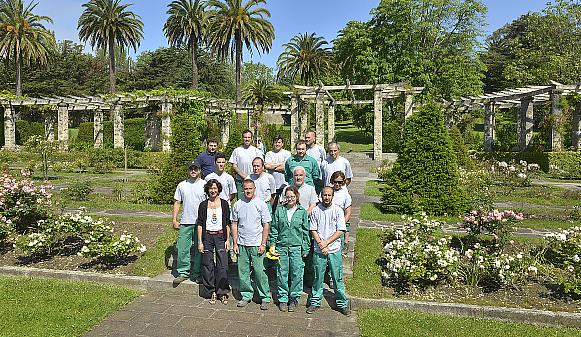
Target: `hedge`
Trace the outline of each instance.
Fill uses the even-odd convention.
[[[124,119],[124,137],[126,146],[138,151],[143,151],[145,144],[145,119],[143,118]],[[80,144],[86,144],[93,145],[94,129],[93,122],[86,122],[80,124],[76,142]],[[103,124],[104,139],[103,140],[105,148],[113,148],[113,125],[111,121],[105,121]]]
[[[529,163],[537,163],[543,171],[557,178],[574,179],[581,179],[581,152],[492,152],[490,153],[478,153],[477,156],[479,159],[511,162],[512,161],[517,162],[521,160],[527,161]]]
[[[16,144],[20,145],[24,145],[28,139],[32,136],[36,135],[44,137],[44,124],[39,122],[30,122],[23,120],[16,120]]]

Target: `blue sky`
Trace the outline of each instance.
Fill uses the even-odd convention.
[[[272,14],[271,21],[275,28],[275,38],[271,52],[266,55],[259,55],[255,52],[251,61],[264,63],[274,68],[278,56],[283,50],[282,45],[299,33],[312,32],[325,37],[328,42],[337,36],[337,31],[344,27],[347,22],[353,20],[365,21],[370,18],[369,11],[378,5],[379,0],[268,0],[266,6]],[[82,4],[88,0],[35,0],[39,3],[36,9],[37,14],[50,16],[55,22],[46,26],[55,32],[57,40],[62,40],[66,39],[78,42],[77,28],[77,21],[83,9]],[[130,9],[142,17],[144,24],[144,38],[136,54],[148,50],[153,50],[161,46],[168,46],[162,32],[162,27],[167,17],[166,7],[170,0],[123,0],[124,3],[133,3]],[[483,0],[488,9],[486,32],[490,33],[505,24],[530,11],[538,11],[545,7],[546,0]],[[246,53],[245,61],[251,60],[250,56]],[[89,45],[86,50],[91,50]]]

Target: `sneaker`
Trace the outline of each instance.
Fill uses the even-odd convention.
[[[316,312],[319,308],[319,307],[311,305],[306,309],[306,313],[308,314],[312,314]]]
[[[188,277],[182,276],[181,275],[177,277],[173,280],[173,284],[176,285],[178,285],[182,283],[183,282],[188,279]]]
[[[249,304],[250,301],[242,299],[243,300],[238,301],[237,306],[238,307],[244,307]]]
[[[261,310],[268,310],[268,306],[269,302],[261,302],[260,307]]]
[[[285,303],[281,302],[280,304],[279,302],[279,310],[285,312],[289,310],[288,307],[287,303]]]
[[[351,312],[347,307],[342,307],[344,308],[338,308],[338,311],[342,314],[346,316],[350,316]]]
[[[294,312],[296,308],[297,304],[297,302],[291,300],[288,306],[288,312]]]

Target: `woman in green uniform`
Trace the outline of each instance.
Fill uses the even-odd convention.
[[[270,254],[279,254],[279,261],[277,269],[277,290],[280,310],[292,312],[295,310],[302,293],[303,285],[303,276],[304,264],[303,259],[309,252],[310,239],[308,217],[307,210],[301,206],[298,202],[300,196],[298,189],[294,186],[288,186],[285,192],[285,196],[286,202],[285,207],[277,207],[274,213],[269,239],[270,243]]]

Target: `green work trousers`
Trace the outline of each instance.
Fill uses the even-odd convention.
[[[244,196],[243,187],[243,181],[241,180],[235,179],[235,182],[237,190],[237,200],[242,200]]]
[[[251,264],[253,269],[255,278],[255,282],[261,302],[271,302],[271,297],[269,284],[264,265],[264,260],[265,254],[259,255],[257,246],[247,246],[239,245],[239,254],[237,263],[240,285],[240,292],[243,300],[250,301],[253,299],[254,291],[250,277],[250,272]]]
[[[334,288],[335,301],[338,308],[348,308],[348,299],[346,295],[343,279],[342,260],[342,255],[340,250],[326,256],[320,253],[313,252],[313,258],[314,278],[313,282],[312,293],[308,301],[310,306],[320,307],[323,296],[323,287],[324,277],[327,265],[329,265]]]
[[[198,242],[197,233],[197,225],[183,224],[185,225],[180,225],[178,237],[176,245],[178,255],[176,268],[177,272],[180,276],[189,277],[193,280],[195,280],[201,277],[201,255],[197,249]],[[193,256],[192,258],[191,253],[192,241],[195,248]],[[190,270],[192,271],[191,276],[190,275]]]
[[[278,299],[280,303],[288,303],[289,301],[298,302],[301,296],[303,288],[303,281],[304,263],[302,257],[302,250],[301,246],[282,247],[278,246],[275,248],[280,255],[277,268],[277,285]]]

